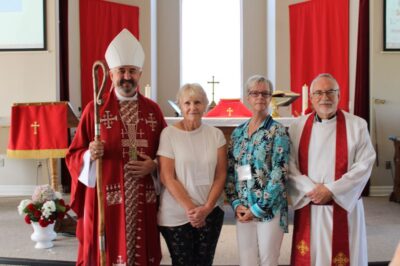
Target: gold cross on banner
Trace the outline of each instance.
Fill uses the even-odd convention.
[[[31,125],[32,128],[33,126],[34,130],[33,134],[36,135],[37,135],[38,131],[38,127],[40,127],[40,123],[39,125],[37,121],[36,121],[32,124]]]
[[[230,106],[226,111],[227,112],[229,117],[231,117],[231,116],[234,111]]]
[[[220,83],[219,81],[215,81],[214,76],[212,76],[212,81],[207,81],[208,84],[212,84],[212,101],[210,105],[210,106],[215,107],[216,104],[214,100],[215,89],[214,85],[215,87],[215,84],[219,84]]]

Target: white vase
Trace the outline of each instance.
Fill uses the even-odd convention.
[[[31,222],[32,226],[34,230],[33,234],[31,236],[31,240],[35,241],[36,243],[35,248],[40,249],[50,248],[54,245],[52,241],[56,238],[57,234],[55,233],[54,228],[55,223],[49,225],[45,227],[39,226],[41,225],[37,222]]]

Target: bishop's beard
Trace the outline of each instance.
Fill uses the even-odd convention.
[[[132,79],[121,79],[119,84],[120,89],[124,91],[124,93],[128,94],[135,90],[137,86],[138,85],[136,80]],[[124,86],[125,83],[127,83],[131,86]]]

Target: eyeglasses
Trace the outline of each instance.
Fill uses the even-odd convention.
[[[330,89],[326,91],[324,91],[318,90],[313,92],[312,95],[313,96],[316,98],[323,98],[321,97],[325,94],[328,97],[330,98],[337,94],[338,89]]]
[[[254,98],[256,98],[261,95],[263,98],[267,98],[271,96],[272,94],[268,92],[252,91],[251,91],[247,94],[250,96]]]

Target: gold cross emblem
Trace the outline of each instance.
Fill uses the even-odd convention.
[[[231,117],[231,116],[234,111],[230,106],[226,111],[227,112],[229,117]]]
[[[38,127],[40,127],[40,123],[39,125],[37,121],[36,121],[32,124],[31,125],[32,128],[33,126],[34,130],[33,134],[36,135],[37,135],[38,131]]]
[[[344,266],[348,265],[349,261],[349,260],[346,255],[342,252],[339,252],[334,258],[333,260],[334,264],[334,265],[339,266]]]
[[[307,253],[309,252],[309,248],[304,240],[301,240],[297,246],[296,246],[302,256],[303,256]]]

